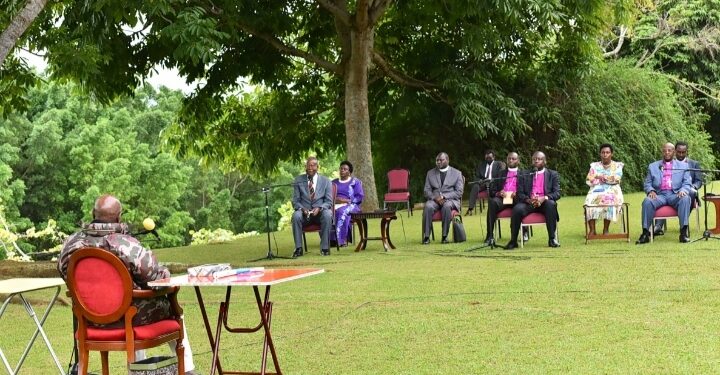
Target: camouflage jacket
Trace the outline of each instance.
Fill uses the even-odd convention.
[[[121,259],[130,272],[135,289],[149,289],[147,282],[169,277],[171,272],[165,267],[160,265],[150,250],[144,248],[137,239],[129,235],[126,223],[103,223],[93,222],[83,227],[83,229],[67,238],[61,251],[58,261],[58,270],[63,278],[66,279],[70,256],[76,251],[84,247],[98,247],[109,251]],[[133,321],[133,325],[143,325],[170,317],[170,302],[165,296],[152,299],[134,299],[133,304],[138,307],[138,312]],[[112,323],[111,326],[122,326],[122,322]]]

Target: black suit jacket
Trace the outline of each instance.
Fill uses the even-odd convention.
[[[476,167],[475,176],[476,180],[481,180],[485,178],[485,172],[488,162],[484,160]],[[491,174],[493,178],[498,177],[502,169],[502,163],[496,159],[493,163],[491,170]]]
[[[556,201],[560,199],[560,190],[559,175],[557,171],[551,170],[546,168],[544,174],[544,180],[545,194],[548,198],[548,199]],[[519,201],[522,202],[529,203],[531,198],[533,180],[535,174],[528,171],[526,171],[519,179],[517,196]]]

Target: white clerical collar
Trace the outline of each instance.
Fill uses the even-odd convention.
[[[514,167],[516,168],[508,168],[509,173],[510,172],[515,172],[515,174],[518,170],[518,167]]]
[[[537,172],[535,173],[542,174],[545,172],[545,168],[544,168],[540,170],[535,171]]]
[[[449,170],[449,166],[441,169],[438,170],[441,172],[447,172]]]

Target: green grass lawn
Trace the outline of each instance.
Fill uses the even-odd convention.
[[[651,244],[635,246],[640,231],[640,194],[629,194],[632,243],[615,240],[584,243],[582,197],[564,197],[560,202],[560,249],[549,249],[545,229],[537,226],[533,237],[523,250],[468,250],[480,244],[485,235],[485,214],[465,218],[468,243],[441,245],[438,239],[427,247],[420,244],[420,211],[409,219],[404,212],[392,225],[392,237],[397,249],[385,253],[378,241],[371,241],[366,252],[354,253],[349,247],[321,258],[316,234],[307,235],[311,253],[297,260],[250,261],[264,257],[268,246],[264,235],[228,244],[156,250],[161,261],[193,265],[211,262],[231,262],[234,266],[319,267],[326,269],[324,274],[273,287],[274,312],[272,329],[283,372],[290,374],[361,374],[534,373],[720,373],[720,323],[715,313],[720,307],[720,241],[714,240],[679,245],[677,220],[668,220],[668,233]],[[229,370],[258,370],[262,338],[260,334],[241,336],[224,334],[224,369]],[[199,372],[208,373],[211,355],[193,290],[186,287],[180,295]],[[21,305],[13,304],[0,322],[0,346],[15,362],[32,327]],[[48,334],[64,364],[68,362],[71,348],[71,312],[68,306],[56,306],[47,323]],[[231,324],[254,325],[258,320],[250,289],[235,288],[231,310]],[[21,374],[57,374],[43,345],[38,341]],[[273,235],[281,256],[290,256],[293,248],[290,231]],[[215,316],[223,289],[204,289],[211,316]],[[112,374],[124,374],[124,354],[112,353]],[[379,220],[370,221],[370,236],[378,234]],[[92,356],[90,369],[99,372],[99,356]],[[691,238],[700,237],[692,212]],[[502,244],[507,241],[509,227],[504,223]],[[714,209],[710,209],[710,227],[714,227]]]

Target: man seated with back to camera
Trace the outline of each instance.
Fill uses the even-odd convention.
[[[491,182],[489,188],[489,195],[487,217],[487,234],[483,245],[494,246],[495,242],[493,232],[495,223],[499,212],[506,208],[512,208],[517,202],[517,190],[518,180],[524,172],[520,171],[519,166],[520,158],[516,152],[508,152],[506,160],[507,168],[501,170]],[[526,227],[523,231],[524,241],[529,240]],[[506,200],[510,200],[512,202],[506,205]]]
[[[546,155],[542,152],[538,151],[533,154],[532,159],[535,173],[523,176],[519,179],[517,196],[518,202],[513,208],[511,220],[511,238],[505,248],[511,250],[517,248],[517,236],[519,232],[522,220],[529,214],[535,212],[544,213],[548,235],[548,246],[553,248],[561,246],[556,237],[557,222],[559,218],[556,201],[560,199],[560,180],[558,172],[546,168]]]
[[[129,233],[127,224],[121,222],[122,206],[119,200],[111,195],[102,195],[96,201],[92,212],[93,221],[66,239],[58,259],[57,267],[63,279],[67,280],[67,272],[71,255],[76,251],[85,247],[95,247],[104,249],[118,257],[127,266],[136,289],[152,289],[147,286],[148,282],[171,277],[170,271],[159,263],[151,251],[143,247],[141,243]],[[147,325],[170,317],[170,302],[166,295],[150,299],[133,299],[132,303],[139,310],[133,318],[133,326]],[[185,327],[183,324],[183,335],[184,359],[186,375],[196,375],[192,352]],[[120,321],[103,326],[109,328],[123,327],[123,322]],[[145,350],[136,351],[136,360],[145,359]],[[168,343],[173,351],[176,345]]]
[[[688,168],[696,170],[687,172],[691,177],[691,186],[689,191],[689,195],[691,199],[691,204],[695,202],[699,205],[700,204],[698,193],[704,182],[704,177],[702,172],[698,171],[701,167],[699,162],[691,159],[688,156],[688,144],[684,141],[678,141],[675,145],[675,159],[682,162],[686,162],[688,164]],[[664,234],[663,228],[664,228],[666,220],[664,219],[655,220],[656,224],[654,230],[654,235],[656,236]],[[693,210],[692,204],[690,210]]]

